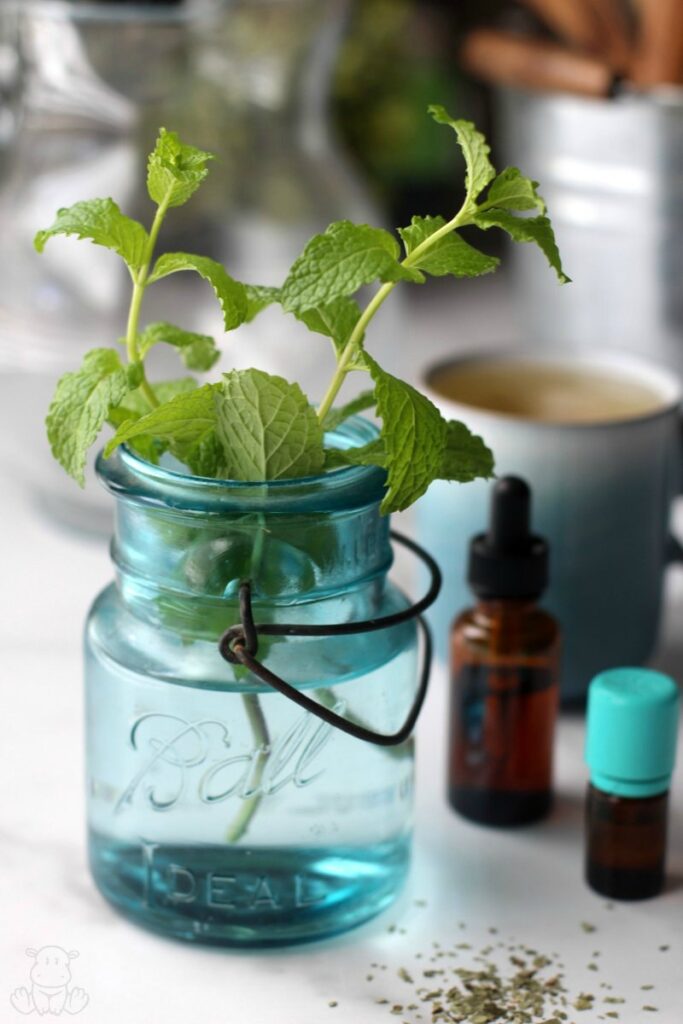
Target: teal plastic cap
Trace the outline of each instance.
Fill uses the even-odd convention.
[[[679,712],[679,690],[673,679],[659,672],[641,668],[619,668],[603,672],[594,678],[589,688],[586,754],[592,784],[605,792],[624,797],[647,797],[663,793],[668,789],[675,762]]]

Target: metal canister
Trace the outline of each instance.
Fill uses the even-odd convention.
[[[500,164],[515,164],[541,183],[571,285],[560,287],[531,246],[515,246],[512,258],[516,277],[520,327],[526,341],[583,347],[619,346],[651,357],[683,373],[683,89],[666,87],[645,95],[626,93],[606,101],[555,94],[532,94],[506,89],[499,93]]]

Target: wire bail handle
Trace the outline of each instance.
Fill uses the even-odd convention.
[[[392,746],[402,744],[412,732],[426,697],[431,667],[433,647],[431,631],[422,614],[436,599],[443,583],[441,572],[433,557],[413,540],[396,531],[390,531],[391,538],[415,554],[429,569],[431,580],[427,593],[418,601],[402,611],[386,616],[359,621],[327,625],[271,623],[254,624],[250,581],[243,581],[239,589],[240,623],[232,626],[223,633],[218,645],[221,656],[231,664],[241,664],[266,684],[323,721],[358,739],[381,746]],[[416,618],[424,639],[423,661],[418,688],[408,716],[399,730],[392,734],[383,734],[347,719],[313,700],[272,672],[256,659],[259,636],[328,636],[351,635],[391,628]]]

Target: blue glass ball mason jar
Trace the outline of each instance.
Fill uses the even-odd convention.
[[[255,622],[340,623],[393,614],[410,603],[386,577],[392,561],[388,518],[379,514],[385,475],[375,467],[352,467],[305,479],[246,483],[197,478],[167,466],[154,466],[123,447],[110,460],[99,459],[98,472],[117,503],[112,551],[117,579],[97,597],[86,625],[87,769],[90,866],[103,895],[131,919],[172,937],[230,946],[265,946],[310,940],[341,932],[375,915],[392,901],[406,875],[410,856],[413,782],[413,740],[388,749],[354,738],[315,717],[220,655],[217,644],[223,631],[240,621],[237,591],[242,580],[251,580]],[[417,690],[417,640],[414,620],[373,633],[325,637],[260,637],[258,657],[274,673],[347,718],[387,734],[401,727]],[[363,445],[376,436],[375,427],[356,417],[337,431],[337,445]]]

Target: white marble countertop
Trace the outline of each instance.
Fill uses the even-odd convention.
[[[570,1020],[592,1024],[606,1011],[617,1011],[622,1024],[653,1020],[666,1024],[679,1024],[683,1018],[683,763],[679,768],[673,790],[668,891],[659,899],[611,908],[582,883],[582,805],[586,778],[582,760],[583,719],[563,716],[558,732],[557,805],[550,819],[536,827],[506,832],[485,830],[459,819],[447,809],[444,795],[445,673],[438,668],[418,731],[417,821],[414,864],[408,890],[390,912],[346,936],[316,945],[277,952],[241,954],[193,947],[165,940],[135,928],[111,910],[94,888],[85,863],[82,755],[81,624],[92,597],[111,577],[105,542],[64,533],[39,514],[29,492],[13,476],[3,460],[0,634],[3,654],[2,821],[0,828],[0,906],[2,910],[0,965],[0,1022],[22,1019],[9,1003],[10,992],[28,982],[26,948],[54,944],[81,954],[72,966],[73,983],[89,993],[89,1002],[78,1018],[92,1024],[202,1021],[211,1024],[345,1024],[390,1020],[417,1022],[414,1010],[389,1016],[390,1005],[411,1003],[412,988],[396,973],[403,966],[416,978],[438,942],[444,947],[467,941],[477,948],[459,953],[463,967],[481,946],[511,937],[536,949],[560,954],[569,991],[598,993],[595,1010],[570,1014]],[[657,664],[683,678],[680,620],[683,613],[683,570],[671,569],[668,581],[668,613]],[[624,996],[626,1003],[610,1006],[599,1001],[606,995]],[[587,969],[593,952],[600,950],[597,972]],[[644,1003],[658,1007],[658,1015],[641,1010]],[[590,922],[597,930],[586,934],[580,922]]]

